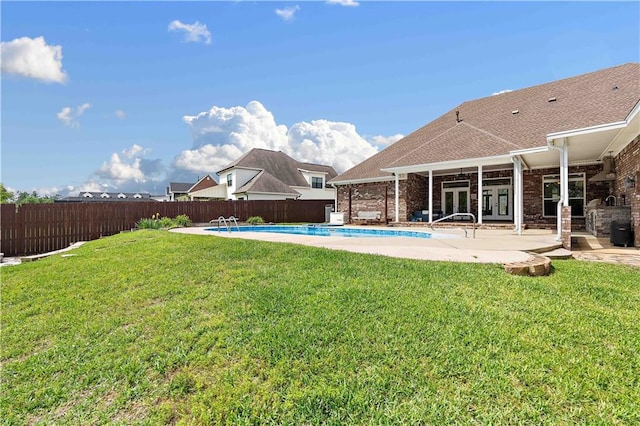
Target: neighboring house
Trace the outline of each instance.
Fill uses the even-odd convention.
[[[388,221],[400,222],[410,220],[414,211],[428,211],[428,219],[440,212],[444,215],[459,212],[473,213],[479,222],[512,223],[518,232],[527,227],[556,229],[565,246],[570,245],[570,230],[588,230],[594,233],[608,233],[607,229],[596,230],[604,218],[630,221],[635,228],[636,246],[640,246],[640,64],[630,63],[566,79],[465,102],[368,159],[330,181],[337,189],[337,210],[344,212],[349,220],[360,211],[381,211]],[[603,201],[614,202],[619,207],[603,208]]]
[[[56,200],[56,202],[120,202],[127,201],[125,202],[138,201],[156,201],[149,193],[139,192],[141,193],[121,192],[101,192],[83,191],[85,192],[80,192],[78,196],[69,196]]]
[[[212,200],[217,199],[216,190],[218,183],[208,174],[200,179],[187,190],[187,194],[188,199],[192,201],[203,200]]]
[[[177,201],[181,197],[187,197],[188,192],[194,185],[193,183],[175,182],[170,182],[168,187],[166,191],[168,199],[168,201]]]
[[[218,199],[243,200],[313,199],[321,199],[334,200],[335,190],[327,185],[327,181],[337,176],[337,172],[330,166],[299,162],[282,152],[255,148],[244,155],[218,172],[221,184],[215,188]]]

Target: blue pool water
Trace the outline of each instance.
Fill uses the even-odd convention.
[[[289,234],[319,236],[367,237],[402,237],[425,238],[431,238],[431,234],[424,232],[384,229],[372,229],[350,228],[311,225],[307,226],[257,225],[259,226],[240,226],[239,229],[232,228],[231,232],[260,232]],[[206,231],[218,231],[218,227],[214,228],[207,228]],[[225,228],[222,232],[227,232]]]

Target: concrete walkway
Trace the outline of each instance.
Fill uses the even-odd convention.
[[[212,235],[227,238],[241,238],[265,241],[293,243],[361,253],[376,254],[395,257],[412,259],[501,264],[528,261],[531,257],[530,252],[543,253],[562,246],[555,239],[555,234],[545,230],[527,230],[520,236],[509,230],[476,230],[476,239],[471,238],[471,231],[469,231],[469,238],[465,238],[462,229],[438,229],[431,239],[403,237],[332,237],[295,235],[253,232],[231,233],[224,231],[206,231],[204,227],[175,228],[171,232],[205,235]],[[382,227],[366,226],[367,229],[389,229]],[[415,226],[406,230],[417,231]],[[394,226],[394,230],[403,229]]]

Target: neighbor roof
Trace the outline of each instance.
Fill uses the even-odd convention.
[[[335,178],[333,182],[391,178],[391,174],[380,169],[504,155],[516,150],[546,146],[546,136],[551,133],[580,129],[623,121],[640,99],[640,63],[631,63],[531,87],[465,102],[356,166]]]
[[[185,193],[185,195],[194,184],[193,183],[171,182],[169,184],[169,191],[175,193]]]
[[[300,172],[300,168],[311,172],[318,172],[327,174],[327,180],[334,178],[337,174],[334,169],[330,166],[299,162],[282,152],[256,148],[254,148],[218,172],[218,176],[223,172],[232,168],[237,167],[263,170],[290,186],[298,186],[307,187],[309,185]]]
[[[283,194],[289,194],[297,197],[301,194],[294,190],[289,186],[269,173],[263,170],[248,182],[237,190],[234,194],[251,193],[260,193]]]

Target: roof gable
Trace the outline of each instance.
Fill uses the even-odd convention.
[[[217,185],[217,182],[208,174],[202,178],[188,189],[189,194],[190,192],[199,191],[208,188],[213,187]]]
[[[263,170],[247,183],[238,189],[235,193],[269,193],[282,194],[301,195],[296,191],[294,190],[288,185],[269,173]]]

